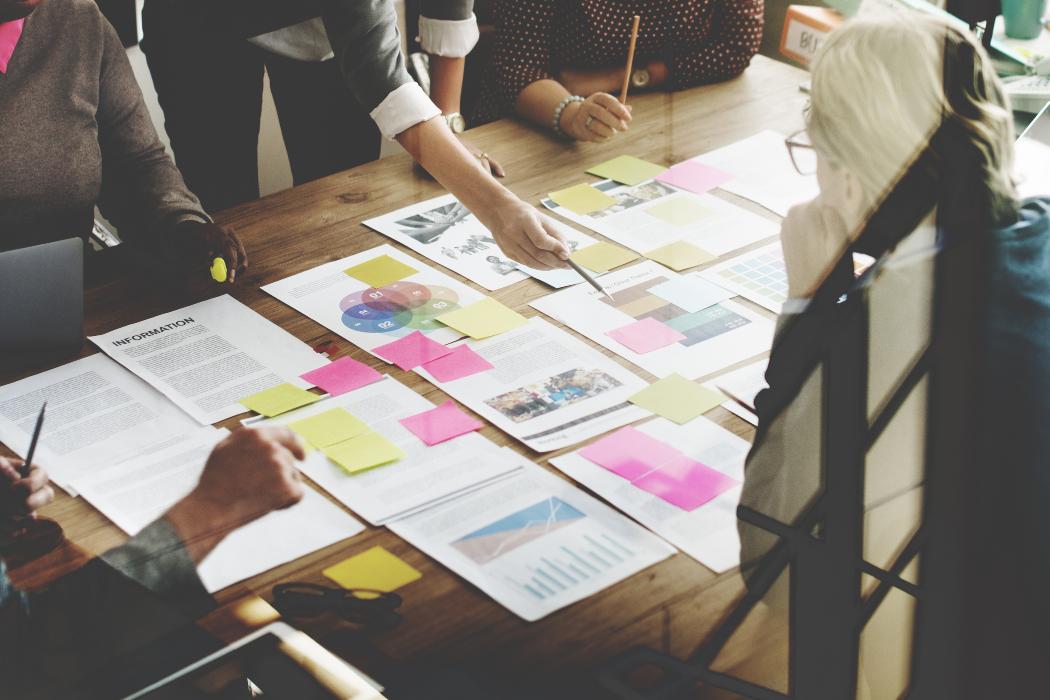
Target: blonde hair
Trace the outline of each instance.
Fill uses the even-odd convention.
[[[954,120],[966,137],[960,142],[970,152],[961,159],[977,167],[986,193],[989,222],[999,222],[1016,214],[1016,196],[1012,179],[1013,117],[988,55],[969,32],[952,27],[939,18],[919,13],[848,21],[828,37],[812,67],[812,100],[807,116],[808,133],[817,151],[834,164],[848,169],[859,181],[868,207],[876,206],[910,165],[928,146],[932,135],[947,120]]]

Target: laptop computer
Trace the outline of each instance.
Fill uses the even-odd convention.
[[[7,355],[23,355],[27,353],[77,351],[83,343],[84,286],[84,242],[79,237],[0,253],[0,353]]]

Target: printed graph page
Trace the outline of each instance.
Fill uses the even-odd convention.
[[[298,378],[301,374],[326,364],[327,359],[293,336],[227,294],[219,297],[167,313],[90,338],[100,349],[154,387],[202,424],[212,424],[247,411],[238,401],[242,398],[285,382],[305,388],[311,386]]]
[[[774,330],[773,322],[732,301],[723,301],[694,312],[689,312],[649,290],[654,287],[680,276],[655,262],[644,261],[635,265],[610,272],[602,277],[602,284],[612,297],[611,301],[589,286],[579,285],[545,296],[532,302],[533,307],[658,377],[676,373],[690,379],[706,375],[768,350],[771,346]],[[612,331],[645,319],[654,319],[677,331],[684,339],[645,353],[638,353],[607,334]]]
[[[683,239],[718,257],[778,234],[778,224],[709,194],[699,195],[653,180],[634,186],[626,186],[607,180],[594,184],[596,188],[616,199],[617,203],[606,209],[587,215],[577,214],[547,198],[542,201],[544,206],[569,220],[584,226],[642,254]]]
[[[628,398],[645,387],[646,381],[542,318],[532,318],[528,323],[513,330],[482,341],[464,341],[495,368],[448,382],[439,382],[423,368],[417,369],[418,373],[492,423],[536,451],[543,452],[559,449],[645,417],[651,413],[628,403]]]
[[[308,486],[304,486],[304,497],[300,502],[289,508],[272,512],[230,533],[199,565],[198,572],[207,590],[213,592],[358,534],[365,528],[362,524]],[[198,433],[194,439],[153,452],[113,463],[82,482],[82,495],[126,533],[134,535],[153,521],[194,488],[214,445],[226,436],[227,432],[207,429]]]
[[[26,455],[41,405],[46,401],[48,406],[34,461],[46,468],[52,480],[74,494],[77,477],[93,473],[96,466],[179,442],[202,427],[156,390],[103,354],[96,354],[7,385],[0,388],[0,440],[19,455]]]
[[[518,465],[489,440],[478,433],[472,433],[429,447],[397,421],[403,418],[434,408],[433,404],[391,377],[343,395],[326,399],[268,421],[246,421],[253,426],[292,423],[337,408],[343,408],[399,447],[406,454],[401,460],[350,475],[318,451],[312,452],[300,467],[313,481],[361,517],[375,525],[441,501],[517,470]]]
[[[390,530],[472,583],[516,615],[531,622],[622,581],[675,553],[673,549],[632,521],[540,467],[519,459],[523,467],[520,474],[422,513],[389,523]]]
[[[742,487],[738,485],[724,492],[692,511],[684,510],[633,484],[626,479],[573,452],[550,460],[551,464],[716,573],[721,573],[739,564],[740,545],[737,530],[736,510]],[[639,431],[670,445],[706,466],[742,483],[744,462],[749,448],[748,443],[701,416],[681,426],[660,417],[636,427]]]
[[[365,225],[421,254],[489,290],[498,290],[528,277],[513,260],[506,258],[489,230],[464,206],[453,195],[449,194],[409,206],[379,217],[363,221]],[[573,250],[593,243],[595,239],[557,222],[553,222]]]
[[[463,336],[433,319],[439,315],[483,299],[482,294],[388,245],[384,244],[364,252],[325,264],[265,286],[263,290],[361,348],[369,351],[419,330],[438,343],[446,344]],[[344,270],[379,259],[385,256],[414,270],[401,279],[374,287],[347,274]]]

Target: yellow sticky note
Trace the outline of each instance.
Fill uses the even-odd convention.
[[[607,208],[617,203],[616,199],[585,183],[581,183],[572,187],[549,193],[550,198],[560,206],[564,207],[579,215],[587,215]]]
[[[437,316],[436,320],[474,339],[482,339],[503,333],[526,323],[527,319],[494,299],[488,297],[462,308]]]
[[[572,259],[579,264],[597,273],[602,273],[638,259],[638,255],[629,250],[603,241],[599,241],[589,246],[579,249],[571,254]]]
[[[290,423],[288,427],[299,435],[311,445],[319,449],[331,446],[370,431],[369,427],[363,422],[343,408],[334,408],[311,417]]]
[[[332,461],[349,473],[352,474],[395,461],[404,457],[402,450],[377,432],[369,432],[327,447],[323,449],[323,453]]]
[[[321,571],[324,575],[345,589],[367,589],[385,592],[392,592],[421,578],[423,574],[382,547],[376,546]]]
[[[679,424],[683,424],[705,413],[725,401],[725,397],[720,393],[688,380],[678,374],[671,374],[630,397],[629,401]]]
[[[240,404],[261,415],[268,417],[272,417],[312,403],[321,398],[317,395],[288,383],[283,383],[276,386],[249,396],[239,400]]]
[[[663,201],[646,209],[646,213],[675,226],[688,226],[710,215],[710,211],[687,196],[681,195],[667,198]]]
[[[380,288],[419,272],[412,267],[384,254],[373,259],[349,268],[343,271],[348,275],[374,288]]]
[[[668,168],[628,155],[622,155],[588,169],[587,173],[600,177],[614,180],[625,185],[633,186],[656,177],[666,171]]]
[[[715,260],[717,257],[709,252],[687,241],[680,240],[673,243],[648,251],[644,256],[676,271],[680,271]]]

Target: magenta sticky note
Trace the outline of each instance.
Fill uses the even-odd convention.
[[[685,161],[670,168],[655,179],[659,181],[699,194],[705,193],[732,179],[733,175],[692,160]]]
[[[374,348],[373,352],[380,357],[394,363],[403,370],[411,370],[421,365],[449,354],[451,350],[445,346],[430,339],[417,330],[399,340]]]
[[[448,382],[481,372],[493,369],[493,365],[475,352],[470,346],[463,344],[452,350],[449,354],[434,360],[425,363],[421,366],[439,382]]]
[[[334,397],[348,392],[382,379],[384,375],[365,364],[347,357],[342,357],[324,366],[301,375],[302,379],[320,388]]]
[[[479,429],[483,427],[483,423],[462,412],[453,401],[449,400],[435,408],[400,420],[399,422],[428,445],[434,445]]]
[[[651,317],[647,317],[608,332],[606,334],[637,354],[645,354],[686,339],[686,336],[666,324]]]
[[[628,480],[633,481],[657,468],[661,464],[674,461],[684,456],[679,450],[628,425],[600,439],[578,451],[579,455]]]
[[[633,485],[654,495],[669,503],[687,511],[693,511],[739,483],[734,479],[684,455],[677,459],[663,464],[657,469],[633,481]]]

